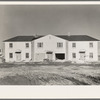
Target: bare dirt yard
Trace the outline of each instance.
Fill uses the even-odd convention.
[[[31,63],[19,64],[10,64],[6,63],[0,64],[0,85],[100,85],[100,64],[73,64],[69,62],[59,63],[58,61],[57,63],[43,64],[36,64]]]

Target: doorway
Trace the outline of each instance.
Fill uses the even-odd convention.
[[[52,61],[53,56],[53,52],[46,52],[47,56],[47,59],[50,61]]]
[[[57,53],[55,54],[56,60],[58,60],[56,59],[63,60],[65,59],[65,54],[63,53]]]
[[[16,61],[19,61],[17,62],[21,61],[21,53],[16,53]]]
[[[85,52],[80,52],[80,60],[83,60],[84,62],[85,58]]]

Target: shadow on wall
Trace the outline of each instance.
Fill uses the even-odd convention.
[[[100,42],[98,42],[98,59],[100,62]]]
[[[100,61],[100,55],[98,55],[98,61]]]

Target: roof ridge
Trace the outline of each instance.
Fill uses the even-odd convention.
[[[95,38],[88,35],[69,35],[71,36],[65,35],[54,35],[57,36],[63,39],[70,41],[99,41],[99,40]],[[43,37],[43,35],[38,35],[37,37],[33,36],[29,35],[31,36],[27,35],[21,36],[23,35],[19,36],[16,36],[7,40],[3,41],[5,42],[10,41],[14,42],[12,41],[32,41],[41,37]],[[45,36],[46,36],[46,35],[45,34]]]

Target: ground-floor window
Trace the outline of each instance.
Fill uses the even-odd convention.
[[[9,58],[13,58],[13,53],[9,53]]]
[[[72,53],[72,58],[76,58],[76,53]]]
[[[55,54],[56,58],[56,61],[58,59],[62,60],[65,59],[65,54],[63,53],[57,53]]]
[[[89,56],[89,58],[93,58],[93,53],[90,53]]]
[[[29,53],[26,53],[26,58],[29,58]]]

